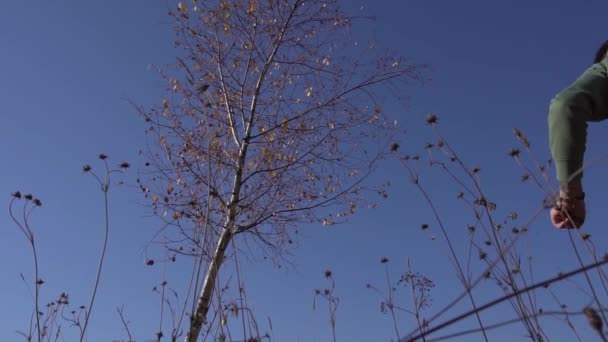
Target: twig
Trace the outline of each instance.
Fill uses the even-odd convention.
[[[425,332],[416,335],[412,337],[408,336],[403,341],[412,342],[422,337],[444,328],[472,315],[487,309],[512,298],[536,289],[541,287],[545,287],[551,284],[571,277],[603,265],[608,263],[608,259],[588,265],[566,273],[560,274],[554,277],[529,286],[496,299],[479,307],[478,309],[470,310],[430,329]]]
[[[124,316],[124,306],[120,306],[122,307],[117,307],[117,311],[118,313],[124,328],[128,336],[128,342],[133,342],[132,336],[130,332],[129,325],[128,327],[129,322],[127,321],[126,320]]]
[[[104,237],[102,249],[97,270],[95,283],[89,305],[88,310],[85,311],[85,319],[80,337],[80,342],[82,342],[84,339],[92,311],[98,289],[106,253],[109,236],[109,212],[108,193],[110,185],[110,175],[114,170],[110,171],[107,162],[105,155],[100,155],[100,159],[104,161],[106,173],[103,183],[96,174],[90,171],[100,184],[104,199]]]

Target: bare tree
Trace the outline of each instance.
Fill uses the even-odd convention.
[[[139,110],[147,122],[150,141],[150,171],[140,185],[158,215],[168,222],[163,241],[169,250],[194,256],[198,262],[190,292],[200,294],[194,299],[186,341],[197,341],[217,294],[217,277],[235,236],[249,236],[265,250],[280,256],[286,243],[290,245],[300,223],[336,224],[343,221],[365,201],[365,190],[373,189],[383,195],[383,187],[368,187],[363,183],[389,150],[389,144],[398,131],[396,120],[389,120],[382,109],[381,102],[389,97],[394,100],[404,99],[405,87],[411,80],[421,80],[419,72],[424,66],[411,64],[393,53],[377,51],[372,44],[355,41],[350,32],[352,24],[366,18],[346,15],[340,8],[337,0],[211,0],[192,4],[180,3],[172,14],[175,20],[178,37],[176,44],[185,50],[175,67],[160,71],[169,83],[168,95],[157,108]]]

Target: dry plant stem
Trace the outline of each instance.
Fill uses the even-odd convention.
[[[118,307],[117,310],[118,313],[124,328],[127,334],[128,338],[128,342],[132,342],[134,341],[131,334],[128,324],[124,316],[124,306],[120,306],[122,307]]]
[[[228,322],[228,317],[226,313],[225,313],[223,309],[225,306],[223,296],[225,288],[221,288],[221,283],[228,284],[231,282],[229,281],[222,281],[220,275],[218,275],[216,283],[216,288],[213,295],[216,297],[217,305],[216,311],[219,313],[220,317],[219,331],[221,335],[227,336],[227,340],[231,341],[233,340]],[[225,284],[226,288],[229,286]]]
[[[39,308],[40,284],[38,284],[39,275],[38,256],[33,237],[32,235],[31,245],[34,259],[35,269],[35,307],[36,313],[35,311],[36,317],[36,329],[38,337],[38,341],[41,341],[41,331],[42,327],[40,325],[40,312]]]
[[[477,210],[473,204],[468,201],[466,202],[476,214],[477,220],[477,224],[482,227],[487,239],[496,241],[496,234],[492,228],[488,228],[481,218],[481,214],[477,215]],[[517,253],[512,251],[516,249],[515,243],[512,243],[508,249],[503,251],[499,246],[498,251],[500,260],[504,259],[505,255],[511,258],[514,264],[518,264]],[[501,276],[507,284],[512,283],[511,279],[515,280],[510,274],[512,273],[507,268]],[[514,309],[518,312],[522,306],[525,308],[522,301],[518,308],[518,302],[514,302],[510,301]],[[534,313],[536,305],[533,299],[528,292],[527,296]],[[485,208],[486,214],[489,218],[490,226],[494,225],[492,218],[491,220],[489,209]],[[527,281],[520,271],[519,275],[522,280],[524,287],[527,286]],[[444,168],[454,179],[455,175],[444,166]],[[537,320],[535,322],[540,332],[544,334]],[[529,331],[531,330],[527,320],[523,320]],[[481,250],[481,247],[476,244],[473,244],[477,249]],[[488,233],[489,229],[493,231],[493,236]],[[528,316],[525,312],[520,312],[521,315]],[[460,184],[464,184],[461,181]],[[467,189],[471,193],[473,192]]]
[[[82,342],[84,339],[92,311],[98,289],[106,253],[109,234],[109,207],[108,194],[110,183],[110,174],[115,170],[110,171],[106,160],[104,160],[106,171],[106,175],[103,181],[94,173],[91,172],[98,181],[101,186],[101,189],[103,193],[104,201],[104,237],[102,249],[97,270],[95,283],[89,305],[88,310],[85,311],[85,318],[79,341]]]
[[[429,324],[431,323],[440,317],[445,313],[452,308],[464,298],[466,297],[468,293],[465,288],[465,291],[455,298],[454,300],[444,307],[437,313],[426,322]],[[489,265],[483,273],[471,284],[470,288],[473,289],[484,279],[484,273],[492,271],[496,265],[500,262],[499,257],[489,264]],[[543,211],[541,207],[524,226],[529,226]],[[511,241],[511,243],[506,246],[506,250],[509,250],[516,242],[519,237],[518,235],[516,238]],[[405,338],[407,338],[417,333],[422,333],[418,330],[414,330]],[[402,339],[403,342],[406,339]]]
[[[331,281],[331,288],[329,292],[326,297],[327,297],[328,301],[328,309],[329,313],[332,332],[333,342],[337,342],[336,331],[336,317],[337,301],[336,297],[332,296],[335,289],[335,283],[336,285],[334,278],[330,276],[329,278]]]
[[[194,266],[196,270],[196,278],[194,281],[194,295],[192,304],[191,315],[193,315],[196,310],[197,299],[196,295],[199,291],[199,287],[200,279],[202,272],[202,267],[204,260],[204,252],[205,246],[209,237],[209,220],[211,209],[211,190],[208,186],[207,191],[207,202],[206,208],[204,225],[201,229],[202,233],[202,239],[196,244],[199,254],[199,255],[195,260]],[[211,164],[207,163],[208,174],[207,180],[207,184],[212,184],[210,183],[211,173]],[[181,325],[181,317],[180,319],[180,327]],[[194,230],[195,234],[198,231]],[[196,235],[195,238],[196,241]]]
[[[579,335],[575,328],[570,319],[569,314],[566,309],[562,304],[557,296],[552,289],[548,289],[548,290],[552,297],[558,305],[562,308],[562,313],[565,315],[564,320],[568,326],[576,336],[578,341],[582,341],[582,340]]]
[[[594,300],[600,309],[603,308],[603,307],[596,293],[595,289],[591,280],[586,270],[585,269],[584,275],[592,294]],[[574,240],[572,236],[572,233],[569,229],[568,232],[569,239],[577,257],[578,262],[581,266],[585,264],[584,263],[577,248]],[[601,316],[606,325],[607,320],[603,310],[600,310]]]
[[[331,323],[332,332],[333,342],[335,342],[337,341],[336,334],[336,327],[335,312],[336,311],[332,310],[332,306],[331,301],[328,301],[328,309],[330,317]]]
[[[240,305],[241,308],[245,307],[244,302],[244,286],[241,279],[240,266],[239,267],[238,250],[236,245],[236,241],[233,240],[234,257],[235,265],[237,276],[238,290]],[[246,319],[245,314],[241,314],[242,326],[243,332],[243,336],[244,340],[248,340],[247,339]],[[248,310],[246,314],[249,314]]]
[[[166,248],[163,248],[163,260],[162,275],[161,284],[160,303],[159,322],[159,326],[157,334],[157,341],[160,342],[162,338],[164,311],[165,298],[166,282],[166,263],[167,257],[166,252]],[[167,245],[166,244],[166,230],[163,230],[163,246]]]
[[[26,200],[23,209],[23,223],[20,223],[14,215],[12,209],[15,197],[13,197],[9,206],[9,214],[11,218],[24,234],[29,243],[33,253],[35,277],[34,283],[35,287],[34,296],[34,305],[36,321],[36,330],[38,341],[42,341],[42,328],[40,324],[40,305],[39,301],[40,293],[40,286],[39,282],[40,278],[39,273],[39,262],[33,232],[29,226],[29,216],[34,208],[33,205],[29,211],[27,209],[29,200]],[[31,327],[29,337],[31,340]]]
[[[390,279],[388,264],[385,267],[386,278],[387,280],[388,300],[389,304],[388,307],[391,313],[394,328],[397,338],[398,342],[400,339],[400,335],[398,330],[396,317],[394,309],[394,304],[393,293],[391,284]],[[421,325],[417,314],[416,317],[419,327],[421,330]]]
[[[518,287],[515,279],[510,271],[505,255],[509,252],[504,249],[495,229],[494,230],[495,224],[490,211],[487,205],[483,206],[490,225],[490,230],[492,234],[495,245],[498,249],[500,259],[502,262],[509,280],[510,285],[513,289],[514,293],[518,293]],[[443,141],[445,146],[451,154],[451,155],[455,157],[458,164],[471,180],[481,198],[486,198],[480,184],[478,179],[464,164],[461,159],[455,151],[440,132],[436,124],[432,124],[433,132]],[[528,320],[523,318],[530,316],[522,298],[518,294],[515,298],[519,307],[514,307],[520,314],[523,323],[528,330],[531,336],[536,336],[536,333]]]
[[[586,240],[587,243],[584,243],[585,246],[595,262],[599,260],[595,246],[591,240],[592,239]],[[607,282],[606,284],[607,279],[606,275],[602,268],[597,269],[600,280],[600,281],[605,292],[608,296],[608,287]],[[581,239],[582,237],[582,232],[581,234]],[[583,240],[585,240],[584,237]]]
[[[424,189],[420,184],[417,176],[410,167],[406,161],[402,161],[402,163],[408,171],[412,182],[423,196],[427,204],[431,209],[436,220],[448,245],[449,249],[458,271],[459,277],[463,284],[474,309],[476,309],[476,304],[472,294],[472,288],[467,281],[467,277],[464,273],[450,239],[437,210],[426,191]],[[476,313],[477,320],[485,340],[487,342],[488,340],[487,336],[483,328],[483,324],[480,315]]]
[[[538,161],[537,159],[533,157],[533,152],[532,151],[528,142],[526,141],[521,141],[523,140],[519,138],[523,136],[519,134],[515,134],[520,141],[529,155],[532,156],[531,160],[535,163],[536,168],[540,171],[542,176],[545,181],[545,183],[551,185],[551,181],[549,176],[545,170],[546,170]],[[520,158],[517,158],[517,162],[521,164],[524,164],[518,159]],[[551,193],[555,193],[555,189],[551,188]],[[530,172],[531,176],[534,173]]]
[[[416,298],[416,290],[415,285],[413,282],[411,288],[412,300],[415,306],[415,316],[418,326],[419,330],[424,333],[424,327],[421,321],[420,320],[420,309],[421,309]],[[426,339],[423,335],[422,340],[424,342],[426,342]],[[398,340],[399,342],[400,338],[398,335]]]
[[[472,315],[480,312],[501,303],[514,297],[522,294],[542,287],[546,287],[553,283],[558,282],[571,277],[606,264],[608,264],[608,259],[595,263],[593,263],[569,272],[561,274],[549,279],[537,283],[506,295],[496,299],[481,306],[477,309],[468,311],[430,329],[423,333],[407,339],[408,342],[412,342],[424,336],[440,330]]]
[[[439,337],[426,340],[428,342],[436,342],[443,341],[463,336],[472,334],[479,333],[479,329],[478,328],[474,329],[470,329]],[[570,316],[583,315],[583,312],[553,311],[546,311],[548,312],[537,313],[533,315],[535,317],[528,317],[531,318],[537,318],[545,316]],[[516,318],[509,320],[489,325],[485,327],[487,331],[503,327],[508,325],[515,324],[520,322],[520,318]],[[578,340],[582,341],[577,333],[576,335]]]
[[[544,188],[538,179],[533,171],[528,167],[524,165],[518,156],[515,156],[514,158],[518,166],[521,168],[532,178],[533,182],[539,190],[544,192],[546,196],[551,194],[545,191]],[[545,175],[545,180],[549,185],[548,179]],[[535,160],[537,167],[539,167],[538,162]],[[531,151],[527,151],[530,152],[531,154]]]

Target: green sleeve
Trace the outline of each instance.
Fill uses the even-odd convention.
[[[557,174],[558,182],[567,182],[582,177],[582,172],[578,172],[583,165],[584,155],[586,149],[587,133],[587,121],[599,121],[606,118],[608,106],[608,79],[607,72],[608,59],[602,62],[595,64],[588,69],[571,85],[565,89],[552,99],[548,115],[549,143]]]

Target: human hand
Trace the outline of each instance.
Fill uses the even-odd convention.
[[[575,197],[566,195],[560,192],[560,197],[554,208],[551,209],[550,216],[551,221],[554,226],[559,229],[564,229],[579,228],[584,224],[586,216],[586,208],[585,204],[584,193]]]

